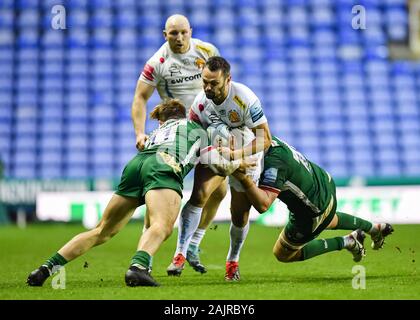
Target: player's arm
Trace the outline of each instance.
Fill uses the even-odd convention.
[[[153,93],[155,88],[151,85],[146,83],[139,79],[137,84],[133,101],[132,106],[131,114],[136,136],[136,149],[143,150],[144,146],[147,136],[145,133],[145,129],[146,115],[147,111],[146,106],[147,102]]]
[[[251,129],[256,137],[253,141],[242,149],[234,150],[233,159],[238,159],[244,156],[252,155],[266,150],[270,147],[271,143],[271,135],[268,124],[269,123],[265,122]]]
[[[231,160],[244,158],[245,156],[249,156],[266,150],[270,147],[272,139],[268,124],[267,122],[255,126],[252,130],[256,138],[252,140],[252,142],[242,148],[238,149],[234,149],[225,147],[219,147],[218,149],[221,154],[225,157]]]
[[[263,213],[267,211],[278,196],[280,191],[274,188],[270,188],[258,187],[250,177],[245,174],[245,170],[241,167],[232,174],[242,185],[245,189],[245,193],[248,199],[253,206],[259,213]]]

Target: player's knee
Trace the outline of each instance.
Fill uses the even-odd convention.
[[[118,233],[118,229],[114,228],[111,228],[108,226],[102,221],[92,230],[91,231],[96,240],[96,245],[102,244],[102,243],[106,242]]]
[[[195,206],[200,207],[204,207],[205,203],[206,203],[210,196],[210,192],[205,188],[200,189],[194,190],[190,198],[189,203]]]
[[[102,244],[106,242],[112,238],[116,233],[117,232],[109,232],[99,231],[96,240],[96,245]]]
[[[159,228],[162,233],[163,237],[164,235],[164,240],[168,239],[171,235],[173,231],[173,226],[168,224],[164,224]]]
[[[296,261],[294,258],[297,252],[296,251],[292,251],[280,246],[281,247],[275,246],[273,249],[273,253],[277,260],[280,262],[286,263]]]
[[[234,225],[239,228],[241,228],[245,227],[248,222],[248,214],[244,213],[246,214],[232,214],[231,220],[233,225]]]

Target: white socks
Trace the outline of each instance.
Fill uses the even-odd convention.
[[[190,244],[191,245],[196,246],[194,247],[199,247],[202,240],[206,232],[206,229],[202,229],[198,228],[195,232],[191,239]]]
[[[248,222],[245,227],[241,228],[237,227],[231,223],[230,230],[230,247],[227,258],[227,261],[233,261],[238,262],[241,249],[247,236],[249,229],[249,222]]]
[[[196,207],[187,202],[183,208],[179,220],[179,225],[177,246],[175,256],[179,253],[182,253],[185,258],[186,256],[187,250],[192,237],[199,225],[203,208]]]

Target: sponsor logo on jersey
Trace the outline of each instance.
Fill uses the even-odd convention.
[[[202,69],[203,69],[204,66],[206,62],[204,59],[197,57],[199,58],[196,58],[194,62],[195,66],[197,66],[197,68]]]
[[[182,74],[181,71],[181,66],[175,63],[174,63],[169,67],[169,71],[171,74],[171,78],[174,74],[178,74],[178,75]]]
[[[255,123],[256,122],[264,116],[264,114],[262,108],[259,104],[256,104],[252,106],[250,110],[250,114],[253,122]]]
[[[171,80],[171,84],[179,84],[190,81],[196,80],[201,78],[201,73],[196,74],[191,76],[188,76]]]
[[[233,99],[233,100],[241,109],[245,109],[246,107],[246,105],[236,94]]]
[[[277,177],[278,169],[276,168],[270,168],[266,170],[265,170],[263,174],[263,176],[262,183],[265,184],[271,185],[275,184]]]
[[[150,81],[154,81],[154,79],[153,75],[154,69],[151,65],[147,64],[144,67],[142,74],[146,79]]]
[[[213,111],[211,111],[207,116],[211,123],[216,123],[220,122],[220,118],[218,114],[217,114]]]
[[[191,64],[190,60],[187,58],[183,59],[182,58],[182,63],[187,66],[190,66]]]
[[[200,44],[196,45],[196,48],[201,51],[206,53],[209,57],[210,56],[212,55],[212,51],[210,47],[202,45],[198,45]]]
[[[230,110],[229,113],[228,117],[230,121],[230,122],[234,123],[236,122],[240,122],[240,117],[237,111],[235,110]]]
[[[200,103],[198,106],[200,112],[202,112],[204,109],[204,105]]]

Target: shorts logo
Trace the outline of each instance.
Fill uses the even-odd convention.
[[[181,167],[180,166],[176,161],[174,157],[164,152],[160,152],[158,153],[164,162],[174,170],[174,172],[179,172],[181,171]]]
[[[230,122],[234,123],[239,122],[240,122],[240,117],[237,111],[233,110],[230,110],[229,113],[228,117]]]
[[[271,185],[275,184],[277,177],[278,169],[276,168],[270,168],[266,170],[265,170],[263,174],[263,178],[262,180],[263,184],[266,184]]]
[[[195,66],[197,66],[197,68],[202,69],[203,69],[203,68],[205,64],[206,63],[204,59],[200,58],[196,58],[194,62]]]

